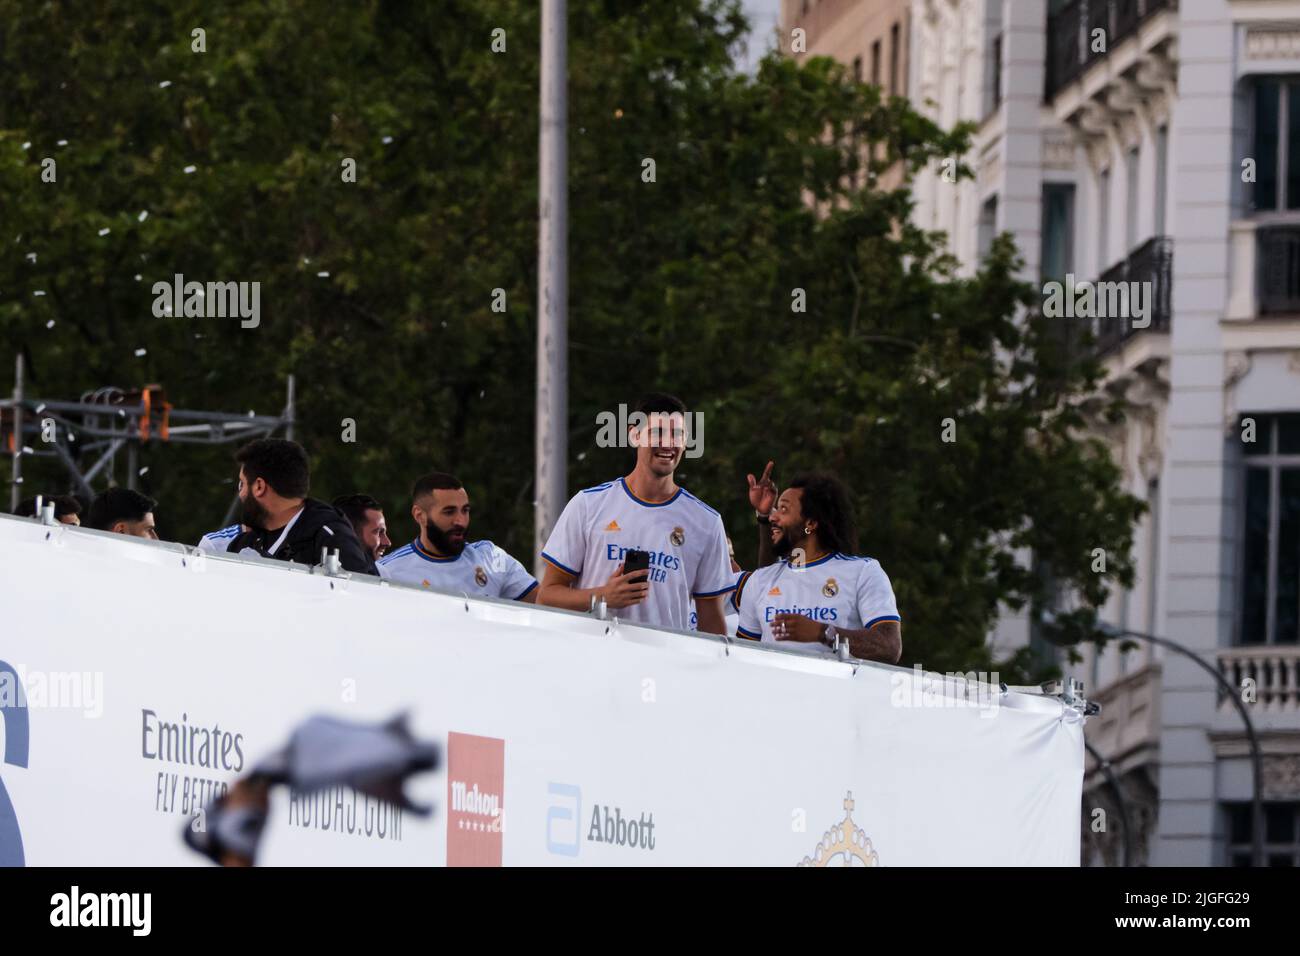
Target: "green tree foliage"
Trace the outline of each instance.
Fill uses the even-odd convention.
[[[290,371],[299,381],[299,436],[312,453],[317,496],[364,490],[386,502],[397,540],[410,532],[406,496],[413,477],[435,466],[461,474],[476,502],[475,531],[530,561],[537,208],[538,5],[532,0],[330,3],[289,0],[0,3],[0,342],[28,357],[30,394],[66,399],[100,386],[162,382],[177,407],[277,413]],[[743,475],[776,458],[779,479],[811,466],[837,471],[855,491],[864,552],[879,558],[893,578],[905,619],[905,659],[941,669],[987,665],[986,637],[999,605],[1039,600],[1043,581],[1012,559],[1023,548],[1091,604],[1132,575],[1127,552],[1138,504],[1118,490],[1118,472],[1100,446],[1081,440],[1077,397],[1094,389],[1097,368],[1062,357],[1040,321],[1016,319],[1031,292],[1017,282],[1014,249],[1000,241],[979,276],[956,279],[937,239],[908,225],[909,192],[880,189],[880,173],[897,162],[910,171],[965,150],[969,130],[941,131],[900,99],[886,100],[830,61],[766,57],[753,77],[736,71],[732,56],[747,27],[734,0],[570,0],[570,488],[577,489],[628,470],[629,452],[596,448],[596,416],[652,387],[678,392],[705,417],[705,457],[684,463],[682,481],[722,511],[745,564],[755,546]],[[191,541],[218,524],[234,490],[229,450],[150,444],[141,455],[165,537]],[[200,281],[260,281],[262,322],[256,330],[229,319],[154,318],[152,283],[179,273]],[[32,461],[27,489],[64,490],[55,467]],[[1109,552],[1105,575],[1089,568],[1094,547]],[[41,182],[43,158],[57,160],[57,183]],[[357,442],[341,442],[342,419],[356,420]],[[806,291],[807,311],[792,312],[792,289]],[[506,30],[506,52],[491,51],[494,29]],[[343,181],[343,160],[356,160],[356,183]],[[493,289],[505,289],[506,311],[492,311]],[[955,442],[941,440],[944,419],[955,420]],[[192,50],[194,29],[205,30],[206,52]],[[642,181],[643,160],[655,160],[655,182]]]

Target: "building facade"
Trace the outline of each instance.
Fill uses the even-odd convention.
[[[797,60],[812,56],[829,56],[849,66],[858,80],[879,86],[886,94],[904,96],[907,92],[910,0],[781,0],[781,20],[784,49],[790,50],[788,39],[795,28],[804,30],[803,50],[791,53]]]
[[[918,107],[947,126],[964,119],[979,124],[969,163],[976,179],[955,183],[938,167],[916,182],[917,224],[945,231],[966,273],[973,272],[995,234],[1012,233],[1031,281],[1139,283],[1147,305],[1089,321],[1106,372],[1105,391],[1127,398],[1129,412],[1121,424],[1095,423],[1123,470],[1126,489],[1149,505],[1135,538],[1135,587],[1113,596],[1101,616],[1122,629],[1169,638],[1197,653],[1242,693],[1259,735],[1263,758],[1266,863],[1300,865],[1300,0],[910,0],[908,93]],[[1089,724],[1088,739],[1118,775],[1137,865],[1233,865],[1250,861],[1251,762],[1240,716],[1195,662],[1140,640],[1086,653],[1082,665],[1064,665],[1104,708]],[[1119,864],[1124,836],[1119,802],[1090,758],[1085,809],[1105,809],[1105,831],[1093,832],[1094,814],[1084,815],[1085,863]],[[1037,640],[1032,620],[1007,614],[990,639],[1001,653]],[[824,35],[821,50],[839,49]]]

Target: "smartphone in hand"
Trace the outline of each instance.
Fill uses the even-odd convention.
[[[624,574],[643,571],[647,573],[638,578],[629,579],[637,583],[643,583],[648,580],[648,573],[650,565],[650,555],[646,550],[630,549],[625,553],[624,568]]]

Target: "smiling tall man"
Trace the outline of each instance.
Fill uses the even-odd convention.
[[[541,553],[548,565],[541,585],[539,603],[573,610],[588,611],[593,597],[603,598],[607,607],[628,621],[683,630],[690,629],[691,600],[695,602],[699,630],[720,634],[726,633],[722,600],[734,587],[723,524],[718,513],[675,483],[674,474],[686,449],[686,408],[678,398],[658,393],[644,396],[636,407],[637,423],[628,429],[628,441],[636,449],[636,465],[629,475],[580,492],[569,501]],[[649,570],[624,573],[624,559],[630,549],[649,553]]]

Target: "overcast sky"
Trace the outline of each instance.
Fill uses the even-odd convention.
[[[741,61],[747,69],[751,69],[772,43],[772,31],[778,22],[780,10],[780,0],[743,0],[743,6],[751,24],[748,53]]]

